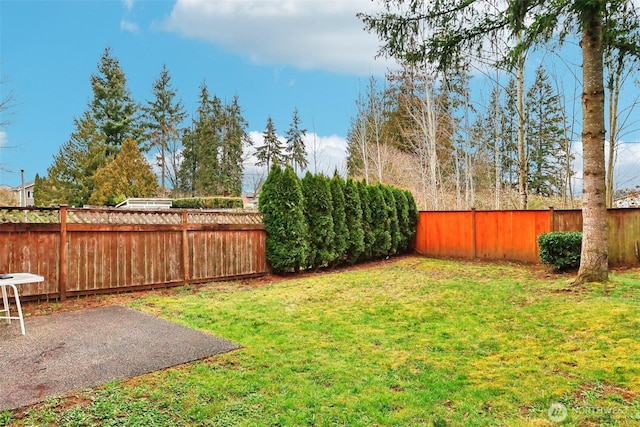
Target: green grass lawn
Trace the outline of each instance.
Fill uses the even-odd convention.
[[[133,300],[131,307],[237,342],[243,349],[201,361],[88,390],[21,410],[0,414],[0,423],[18,426],[43,425],[218,426],[305,425],[328,426],[485,426],[556,425],[548,416],[551,404],[562,403],[551,415],[560,418],[568,411],[562,425],[589,426],[616,425],[625,426],[640,425],[640,276],[637,271],[611,274],[611,282],[576,291],[566,291],[572,277],[547,275],[542,267],[438,260],[409,257],[369,267],[279,281],[267,286],[253,287],[233,282],[199,287],[183,288],[169,295],[151,294]]]

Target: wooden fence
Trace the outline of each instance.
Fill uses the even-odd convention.
[[[540,263],[537,236],[543,232],[554,231],[582,231],[582,212],[578,210],[551,210],[525,211],[520,210],[502,211],[422,211],[419,215],[416,240],[416,250],[422,254],[434,257],[448,257],[474,259],[507,260],[535,263]],[[640,208],[629,209],[608,209],[608,218],[609,261],[611,266],[640,266]]]
[[[223,279],[264,275],[268,272],[265,256],[266,237],[260,213],[214,212],[187,210],[150,211],[110,209],[77,209],[64,207],[59,209],[25,208],[0,208],[0,272],[31,272],[46,277],[43,283],[21,286],[21,296],[30,297],[64,299],[68,296],[172,286],[190,283],[200,283]]]

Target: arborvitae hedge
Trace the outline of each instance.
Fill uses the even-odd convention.
[[[371,216],[371,208],[368,187],[362,180],[357,185],[361,201],[362,213],[362,224],[364,235],[364,249],[359,260],[360,261],[366,261],[373,258],[373,249],[375,242],[375,235],[371,225],[372,221]]]
[[[394,188],[387,186],[381,186],[386,206],[387,206],[387,212],[389,220],[388,224],[390,237],[390,247],[387,255],[393,255],[399,253],[399,244],[401,239],[400,234],[397,207],[394,195]]]
[[[267,259],[274,273],[296,271],[301,268],[314,269],[346,263],[350,264],[412,250],[418,215],[414,199],[410,192],[379,184],[373,186],[351,180],[345,181],[336,175],[331,180],[324,176],[307,173],[301,181],[289,166],[284,172],[279,166],[274,166],[264,184],[259,200],[259,208],[263,215],[267,237]]]
[[[332,212],[333,216],[334,234],[335,238],[334,243],[334,251],[335,255],[333,265],[338,265],[344,262],[346,255],[347,243],[349,236],[349,231],[346,222],[344,189],[345,183],[343,179],[336,172],[330,182],[330,187],[333,206]]]
[[[405,253],[408,251],[411,233],[410,226],[408,200],[404,191],[394,188],[393,192],[395,200],[398,220],[399,235],[398,246],[398,251],[401,253]]]
[[[384,199],[383,191],[381,185],[374,185],[367,188],[369,196],[369,203],[371,219],[370,227],[373,233],[374,239],[372,249],[374,258],[379,258],[388,255],[391,245],[390,222],[390,218],[388,209]]]
[[[263,220],[267,236],[266,241],[266,258],[273,272],[278,274],[286,272],[297,271],[303,266],[307,256],[308,240],[307,228],[302,209],[303,205],[303,198],[301,190],[300,181],[293,170],[288,166],[283,172],[279,165],[274,165],[262,188],[259,199],[259,208],[263,215]]]
[[[407,198],[409,219],[409,224],[407,232],[409,244],[408,250],[413,250],[415,246],[415,237],[417,232],[418,214],[418,210],[413,195],[410,191],[406,190],[404,192]]]
[[[346,224],[348,231],[347,245],[345,257],[345,261],[349,264],[355,264],[363,253],[365,248],[363,224],[363,212],[358,188],[352,179],[348,179],[345,184],[344,191]]]
[[[242,198],[236,197],[193,197],[191,198],[186,198],[174,199],[172,202],[172,208],[193,209],[239,209],[243,208],[243,202]]]
[[[335,253],[334,248],[335,240],[335,236],[332,211],[333,207],[329,182],[328,178],[318,174],[314,175],[308,172],[302,180],[302,189],[304,200],[303,210],[308,228],[309,238],[309,251],[307,261],[307,268],[316,269],[326,266],[335,259]]]

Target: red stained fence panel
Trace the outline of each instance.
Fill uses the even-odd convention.
[[[442,212],[438,211],[423,211],[419,213],[416,240],[416,251],[427,256],[440,257],[472,258],[476,257],[474,243],[474,211],[446,211]]]
[[[540,262],[536,236],[544,232],[553,231],[582,231],[582,212],[578,210],[551,210],[545,211],[444,211],[420,212],[416,240],[416,250],[422,254],[435,257],[474,258],[497,260],[508,260],[535,263]],[[608,209],[609,262],[611,266],[640,266],[640,209]]]

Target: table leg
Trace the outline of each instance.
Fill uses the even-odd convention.
[[[9,306],[7,293],[5,285],[0,286],[0,287],[1,289],[2,287],[3,310],[0,311],[1,312],[6,312],[6,320],[9,325],[11,323],[10,314],[10,308]]]
[[[16,306],[18,313],[19,320],[20,322],[22,335],[26,335],[26,334],[23,315],[20,301],[18,291],[16,285],[11,284],[12,289],[13,287]]]

